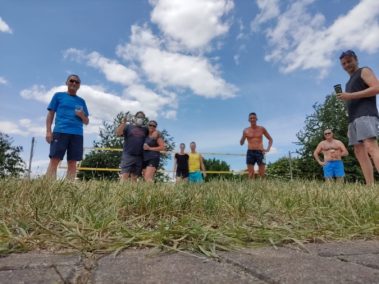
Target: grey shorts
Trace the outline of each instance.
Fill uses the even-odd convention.
[[[135,156],[124,154],[123,153],[120,166],[121,170],[121,174],[129,173],[133,174],[137,176],[141,176],[142,172],[143,158],[142,156]]]
[[[351,123],[349,123],[348,128],[348,133],[349,145],[355,145],[363,142],[363,140],[371,138],[376,138],[378,135],[379,122],[379,118],[378,117],[368,116],[364,116],[356,119]]]

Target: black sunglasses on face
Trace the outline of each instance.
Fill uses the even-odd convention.
[[[157,126],[158,125],[149,124],[148,126],[156,128]]]
[[[69,82],[72,83],[80,84],[80,81],[72,79],[70,79]]]
[[[328,132],[324,133],[324,135],[328,135],[332,133],[331,132]]]

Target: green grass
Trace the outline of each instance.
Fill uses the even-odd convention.
[[[267,180],[251,182],[214,181],[202,185],[172,184],[121,184],[117,182],[54,182],[43,179],[29,181],[3,178],[0,182],[0,254],[37,249],[60,250],[75,250],[83,252],[115,252],[130,247],[150,247],[201,252],[207,255],[216,255],[216,250],[225,250],[243,246],[278,245],[290,242],[306,242],[348,239],[379,239],[379,188],[358,185],[330,184],[300,181],[288,182]]]

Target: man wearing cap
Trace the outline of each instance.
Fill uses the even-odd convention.
[[[342,53],[339,57],[342,68],[349,74],[350,78],[345,87],[345,92],[337,94],[338,98],[346,102],[348,113],[348,119],[349,123],[348,130],[349,145],[353,145],[355,155],[360,165],[367,185],[374,185],[374,178],[372,160],[377,171],[379,172],[379,149],[377,141],[379,122],[379,117],[376,102],[376,96],[379,92],[379,82],[374,73],[369,67],[365,67],[359,68],[358,63],[358,59],[354,51],[349,50]]]
[[[332,180],[334,177],[338,180],[342,180],[345,175],[343,162],[342,161],[342,157],[348,155],[348,152],[345,146],[340,140],[334,139],[332,130],[327,128],[324,132],[324,136],[325,140],[321,141],[316,148],[313,155],[319,165],[323,167],[324,176],[325,180]],[[323,155],[323,161],[321,161],[319,156],[321,152]]]

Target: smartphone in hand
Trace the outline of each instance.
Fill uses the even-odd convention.
[[[334,85],[334,89],[336,94],[341,93],[342,93],[342,89],[341,84],[336,84],[338,85]]]

